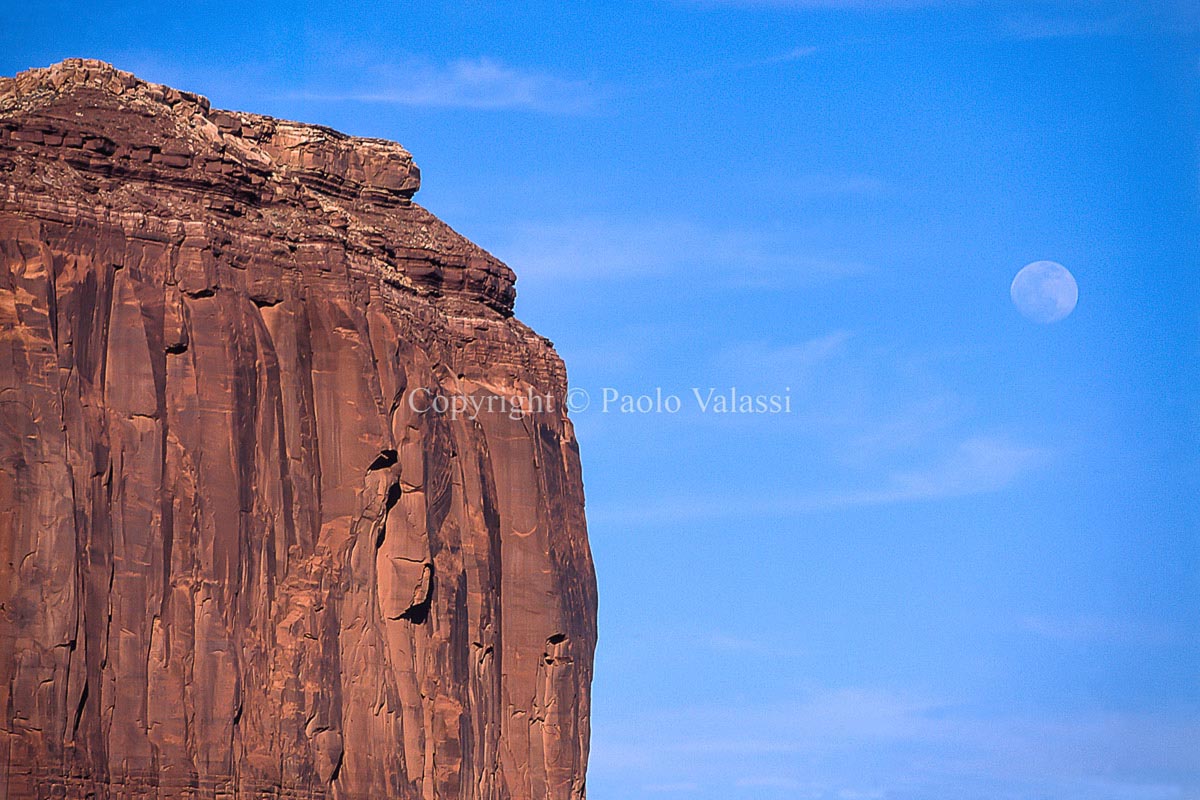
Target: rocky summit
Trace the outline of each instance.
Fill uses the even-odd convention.
[[[563,409],[565,370],[550,343],[513,318],[514,273],[412,201],[421,180],[409,152],[393,143],[247,113],[216,110],[201,96],[140,80],[99,61],[71,60],[0,82],[0,797],[533,799],[584,798],[596,601],[576,441]]]

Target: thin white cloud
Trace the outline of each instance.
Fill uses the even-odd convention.
[[[791,183],[783,182],[784,191],[790,192],[794,198],[803,200],[826,199],[833,197],[862,197],[883,195],[892,188],[886,182],[872,175],[852,174],[816,174],[806,175]]]
[[[919,468],[893,471],[879,483],[861,488],[836,488],[821,490],[799,490],[789,495],[777,493],[767,496],[728,496],[717,502],[708,496],[676,498],[655,501],[638,498],[631,505],[609,506],[598,504],[589,508],[589,518],[594,524],[672,522],[727,518],[773,518],[824,511],[944,500],[1001,491],[1046,462],[1050,454],[1048,449],[993,436],[975,436],[959,442],[933,462]]]
[[[1002,437],[976,436],[963,441],[934,464],[919,469],[894,472],[880,488],[831,493],[819,499],[825,507],[853,507],[952,498],[998,491],[1008,486],[1024,473],[1044,462],[1049,453],[1046,449],[1015,442]]]
[[[1028,40],[1139,36],[1149,34],[1169,36],[1195,34],[1200,28],[1200,6],[1193,0],[1157,0],[1157,2],[1140,4],[1091,3],[1079,0],[1056,9],[1057,13],[1032,13],[1007,15],[1002,21],[1002,31],[1010,36]]]
[[[745,8],[792,10],[832,10],[877,11],[913,10],[929,8],[970,5],[974,4],[973,0],[691,0],[691,5],[702,7],[733,6]]]
[[[747,62],[747,65],[751,67],[790,63],[806,59],[819,52],[819,48],[812,46],[800,46],[774,56],[767,57],[756,61]]]
[[[813,46],[799,46],[789,50],[761,58],[740,61],[732,63],[718,63],[711,66],[684,73],[665,83],[677,83],[681,79],[693,79],[732,74],[740,72],[774,66],[784,65],[805,60],[820,52],[820,48]],[[653,84],[650,86],[660,86],[666,84]]]
[[[892,457],[899,452],[918,447],[925,441],[959,423],[964,413],[964,403],[954,392],[945,391],[939,393],[923,395],[891,404],[889,414],[872,417],[871,423],[855,434],[850,435],[838,453],[841,460],[850,464],[868,464]]]
[[[578,114],[595,111],[601,102],[601,93],[587,82],[515,67],[493,58],[482,57],[472,59],[464,58],[441,64],[413,58],[396,64],[375,64],[361,76],[361,85],[326,92],[312,90],[301,95],[311,99],[391,104],[409,106],[487,110],[522,110],[556,114]]]
[[[1048,614],[1031,614],[1021,618],[1018,624],[1023,631],[1045,639],[1067,643],[1093,643],[1143,645],[1163,644],[1171,639],[1171,631],[1164,625],[1123,617],[1116,617],[1094,614],[1054,615]]]
[[[693,783],[710,788],[784,790],[787,796],[829,799],[877,797],[900,798],[956,797],[960,800],[991,800],[997,797],[1054,797],[1060,800],[1189,798],[1200,785],[1193,742],[1200,740],[1200,725],[1186,714],[1048,710],[1035,714],[996,714],[965,706],[954,699],[866,687],[845,687],[780,697],[771,707],[717,704],[672,710],[629,709],[619,720],[595,718],[591,775],[598,779],[637,780],[644,771],[664,782]]]
[[[767,655],[779,652],[779,648],[767,644],[761,640],[739,636],[735,636],[719,632],[714,632],[700,642],[701,645],[714,651],[730,654],[746,654]]]
[[[675,783],[657,783],[647,784],[642,787],[644,791],[651,793],[692,793],[698,791],[700,788],[699,784],[692,782],[677,782]]]
[[[682,411],[670,417],[695,429],[752,431],[769,429],[807,455],[810,466],[790,483],[770,487],[740,482],[738,474],[713,477],[721,488],[697,487],[697,494],[619,497],[590,503],[588,516],[595,524],[638,524],[747,517],[770,519],[835,510],[943,501],[1004,491],[1051,464],[1056,448],[1035,442],[994,420],[974,420],[970,402],[942,384],[945,355],[914,354],[897,347],[872,345],[869,334],[836,329],[784,344],[750,341],[730,344],[717,353],[694,378],[699,387],[665,387],[662,391],[680,396]],[[695,395],[705,397],[706,387],[738,387],[741,395],[790,391],[791,413],[767,417],[705,413]],[[604,414],[599,405],[577,415],[577,426],[623,424],[618,414]],[[638,395],[648,387],[625,387],[621,390]]]
[[[810,790],[807,796],[816,797],[821,795],[812,792],[812,788],[792,778],[765,775],[745,777],[736,780],[735,785],[740,788],[755,788],[801,790]]]
[[[762,342],[744,342],[724,348],[713,359],[713,370],[729,380],[744,382],[751,379],[791,382],[797,382],[812,369],[843,354],[853,335],[851,331],[839,329],[807,339],[795,344],[775,346]]]
[[[598,217],[587,217],[561,221],[524,223],[513,226],[488,248],[512,266],[523,281],[552,280],[623,280],[661,277],[685,271],[716,284],[764,287],[780,287],[859,275],[869,270],[866,264],[852,258],[804,254],[804,248],[785,236],[761,231],[719,227],[682,219],[634,220]]]
[[[856,14],[949,11],[977,9],[991,16],[998,25],[997,33],[1020,38],[1045,39],[1135,35],[1151,32],[1172,35],[1185,35],[1200,30],[1200,7],[1192,0],[1158,0],[1148,3],[1119,3],[1100,0],[1059,0],[1053,4],[1015,3],[1005,0],[679,0],[682,4],[699,9],[737,9],[796,13],[811,12],[843,12]],[[1031,10],[1021,15],[1022,5]]]
[[[1078,38],[1115,36],[1131,32],[1133,20],[1127,16],[1116,16],[1099,18],[1026,16],[1010,18],[1003,24],[1007,33],[1019,39],[1037,40],[1042,39]]]

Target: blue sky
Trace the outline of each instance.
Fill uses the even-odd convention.
[[[101,57],[149,78],[207,94],[215,103],[402,141],[423,168],[422,203],[518,271],[518,315],[554,341],[592,405],[576,413],[602,603],[589,794],[595,800],[786,798],[1182,800],[1200,798],[1200,555],[1196,499],[1200,485],[1200,218],[1200,11],[1187,2],[923,0],[668,0],[607,4],[347,3],[200,4],[168,14],[146,5],[9,4],[0,35],[3,74],[73,56]],[[1007,286],[1026,262],[1061,261],[1079,281],[1079,308],[1062,323],[1038,327],[1013,310]],[[788,394],[789,415],[701,414],[691,390]],[[680,395],[678,414],[602,413],[603,390]]]

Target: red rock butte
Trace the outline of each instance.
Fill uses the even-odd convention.
[[[513,318],[513,272],[412,201],[420,177],[409,153],[394,143],[252,114],[214,110],[204,97],[143,81],[99,61],[71,60],[0,82],[0,797],[548,799],[584,798],[596,602],[577,446],[563,407],[566,373],[550,343]],[[424,414],[413,393],[429,396],[549,396],[540,413]]]

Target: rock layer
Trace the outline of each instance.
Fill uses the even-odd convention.
[[[0,82],[0,797],[583,798],[589,731],[589,692],[595,636],[595,591],[575,438],[561,405],[567,379],[551,345],[512,317],[512,271],[412,202],[420,172],[399,145],[251,114],[213,110],[203,97],[146,82],[97,61],[74,60]],[[532,398],[515,414],[509,405],[458,415],[426,409],[437,398]]]

